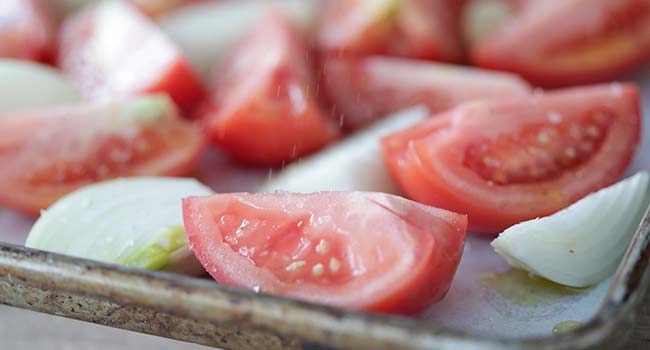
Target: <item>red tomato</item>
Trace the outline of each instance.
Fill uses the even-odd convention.
[[[334,114],[347,129],[356,129],[390,113],[406,107],[421,104],[428,106],[432,112],[440,112],[465,101],[483,98],[492,98],[506,96],[526,96],[531,90],[527,83],[513,75],[431,62],[375,56],[364,59],[331,58],[326,60],[323,67],[323,89],[334,108]]]
[[[650,56],[650,0],[585,0],[541,1],[530,1],[513,19],[503,24],[497,32],[477,44],[472,51],[473,60],[482,67],[516,72],[534,83],[549,87],[564,86],[610,80],[637,67]]]
[[[458,10],[460,1],[456,0],[330,0],[324,3],[323,16],[319,27],[318,44],[323,51],[336,53],[369,54],[385,54],[446,61],[458,61],[462,59],[463,54],[458,31]]]
[[[144,13],[153,18],[156,18],[178,9],[182,7],[190,4],[197,3],[203,0],[130,0],[131,3],[136,6]]]
[[[240,193],[188,198],[183,201],[184,222],[190,245],[200,262],[218,282],[319,303],[374,312],[411,314],[421,311],[433,302],[440,300],[446,294],[462,254],[467,224],[465,216],[426,206],[392,195],[377,193],[351,192],[322,192],[313,194],[266,193],[252,194]]]
[[[181,108],[189,108],[203,96],[203,88],[183,55],[150,20],[126,2],[120,1],[104,1],[94,6],[88,7],[74,15],[65,22],[62,30],[59,54],[59,64],[66,74],[76,82],[83,94],[91,98],[100,99],[127,96],[150,92],[167,92]]]
[[[245,36],[226,61],[214,74],[214,89],[212,99],[202,111],[206,127],[213,141],[239,160],[258,165],[278,165],[315,151],[338,137],[338,131],[318,105],[316,94],[313,90],[312,68],[309,61],[309,53],[296,29],[281,16],[274,14],[258,24]]]
[[[2,0],[0,3],[0,57],[5,57],[43,61],[51,59],[55,39],[53,15],[44,5],[40,0]]]
[[[495,233],[522,221],[552,214],[593,191],[612,184],[622,175],[632,158],[640,138],[640,111],[637,88],[632,85],[612,84],[564,90],[521,99],[470,103],[408,129],[388,136],[382,140],[385,161],[393,177],[408,196],[418,201],[468,215],[470,230],[482,233]]]
[[[11,113],[0,117],[0,164],[4,164],[0,169],[0,203],[35,215],[65,194],[91,183],[117,177],[145,175],[184,175],[193,168],[204,146],[204,141],[200,130],[178,116],[173,103],[164,96],[138,98],[130,101],[99,104],[65,106]]]

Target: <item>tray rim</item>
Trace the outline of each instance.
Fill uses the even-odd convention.
[[[8,286],[9,294],[0,289],[0,302],[35,310],[31,305],[18,305],[10,300],[12,291],[18,293],[18,286],[29,286],[46,292],[71,294],[104,300],[121,305],[128,305],[217,325],[238,321],[244,332],[248,329],[260,329],[295,340],[300,344],[320,344],[327,347],[346,348],[390,349],[396,346],[402,349],[467,349],[588,349],[612,341],[618,332],[633,320],[639,304],[650,287],[650,206],[642,220],[611,284],[604,302],[591,320],[574,331],[555,336],[517,339],[479,336],[433,324],[431,321],[395,316],[361,313],[298,301],[218,284],[211,281],[160,272],[133,269],[36,250],[0,242],[0,281]],[[78,311],[56,312],[60,316],[84,319]],[[136,331],[170,337],[153,329],[136,329]],[[198,339],[205,345],[224,345]],[[171,336],[175,339],[188,340],[182,337]]]

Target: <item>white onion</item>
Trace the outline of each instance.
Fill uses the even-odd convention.
[[[0,113],[10,112],[25,109],[78,102],[81,98],[75,87],[57,71],[45,65],[24,61],[8,59],[0,59]]]
[[[577,287],[584,287],[596,284],[615,272],[631,240],[649,201],[648,186],[650,176],[644,170],[625,180],[587,196],[568,207],[550,216],[524,222],[509,228],[502,233],[491,243],[496,252],[505,257],[512,266],[524,269],[532,273],[560,284]]]
[[[369,127],[310,157],[289,166],[279,174],[262,185],[261,191],[271,191],[278,190],[307,193],[321,191],[368,191],[397,193],[397,189],[384,167],[379,140],[383,136],[406,128],[424,120],[430,115],[427,107],[415,107],[397,112],[377,122]]]
[[[27,247],[111,263],[118,263],[135,267],[150,268],[152,261],[147,261],[148,257],[168,261],[162,269],[177,271],[194,271],[195,261],[191,254],[187,255],[184,249],[187,245],[184,232],[182,214],[182,197],[213,194],[211,190],[192,178],[137,177],[107,181],[85,187],[64,197],[43,212],[32,228],[26,242]],[[152,248],[170,251],[151,254]]]

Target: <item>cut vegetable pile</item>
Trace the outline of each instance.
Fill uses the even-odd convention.
[[[468,232],[492,237],[502,232],[491,244],[512,266],[561,284],[580,288],[598,283],[614,273],[650,201],[649,174],[644,171],[617,183],[630,165],[642,136],[639,90],[635,84],[615,81],[650,59],[650,0],[568,0],[564,1],[460,0],[181,0],[29,1],[3,0],[0,4],[0,205],[38,217],[27,239],[28,247],[131,267],[213,277],[216,282],[328,305],[379,313],[418,314],[444,297],[454,278]],[[191,177],[207,148],[215,149],[240,167],[269,169],[270,176],[255,193],[217,193]]]

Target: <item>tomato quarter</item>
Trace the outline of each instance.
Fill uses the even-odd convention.
[[[417,60],[373,56],[363,59],[339,58],[329,58],[323,64],[323,89],[333,107],[335,116],[346,129],[357,129],[398,110],[420,104],[426,105],[433,113],[443,111],[465,101],[478,99],[510,96],[515,97],[528,95],[531,89],[527,83],[515,75],[432,62]]]
[[[83,9],[67,19],[63,26],[60,40],[59,63],[64,72],[77,84],[83,94],[94,99],[121,97],[151,92],[166,92],[183,109],[189,108],[199,101],[204,92],[201,83],[192,71],[185,57],[161,31],[156,25],[131,5],[123,1],[105,1]]]
[[[279,165],[315,151],[338,137],[338,130],[320,108],[314,89],[313,74],[308,51],[299,32],[282,15],[274,14],[262,21],[239,43],[225,63],[218,68],[214,75],[214,90],[211,100],[203,109],[202,116],[211,139],[234,157],[245,162],[260,165]]]
[[[522,221],[551,214],[569,205],[587,194],[611,184],[621,176],[632,159],[640,138],[640,111],[637,88],[632,85],[611,84],[563,90],[520,99],[469,103],[401,132],[390,135],[382,140],[385,161],[394,179],[409,197],[421,202],[468,215],[470,230],[482,233],[495,233]]]
[[[43,109],[15,112],[0,116],[0,165],[0,203],[33,214],[37,214],[65,194],[94,182],[117,177],[141,175],[183,175],[192,170],[205,144],[200,130],[179,117],[172,102],[163,96],[138,98],[131,101],[97,104],[51,107]]]
[[[190,244],[196,256],[211,275],[219,282],[325,304],[375,312],[412,314],[420,311],[446,294],[462,254],[466,229],[466,216],[426,206],[392,195],[362,192],[321,192],[312,194],[268,193],[251,194],[237,193],[185,199],[183,204],[184,222]]]
[[[488,68],[516,72],[534,83],[548,87],[564,86],[597,82],[613,79],[639,66],[650,57],[650,0],[587,0],[541,1],[527,1],[512,19],[503,23],[495,33],[478,42],[472,50],[473,61],[480,66]]]
[[[439,0],[330,0],[325,2],[318,37],[318,42],[321,50],[337,54],[344,53],[364,55],[373,54],[386,54],[417,58],[447,61],[458,61],[462,59],[463,54],[458,31],[458,15],[459,1]]]
[[[2,0],[0,3],[0,57],[5,57],[44,61],[50,59],[53,53],[55,42],[55,33],[53,13],[45,5],[45,3],[39,0]]]

